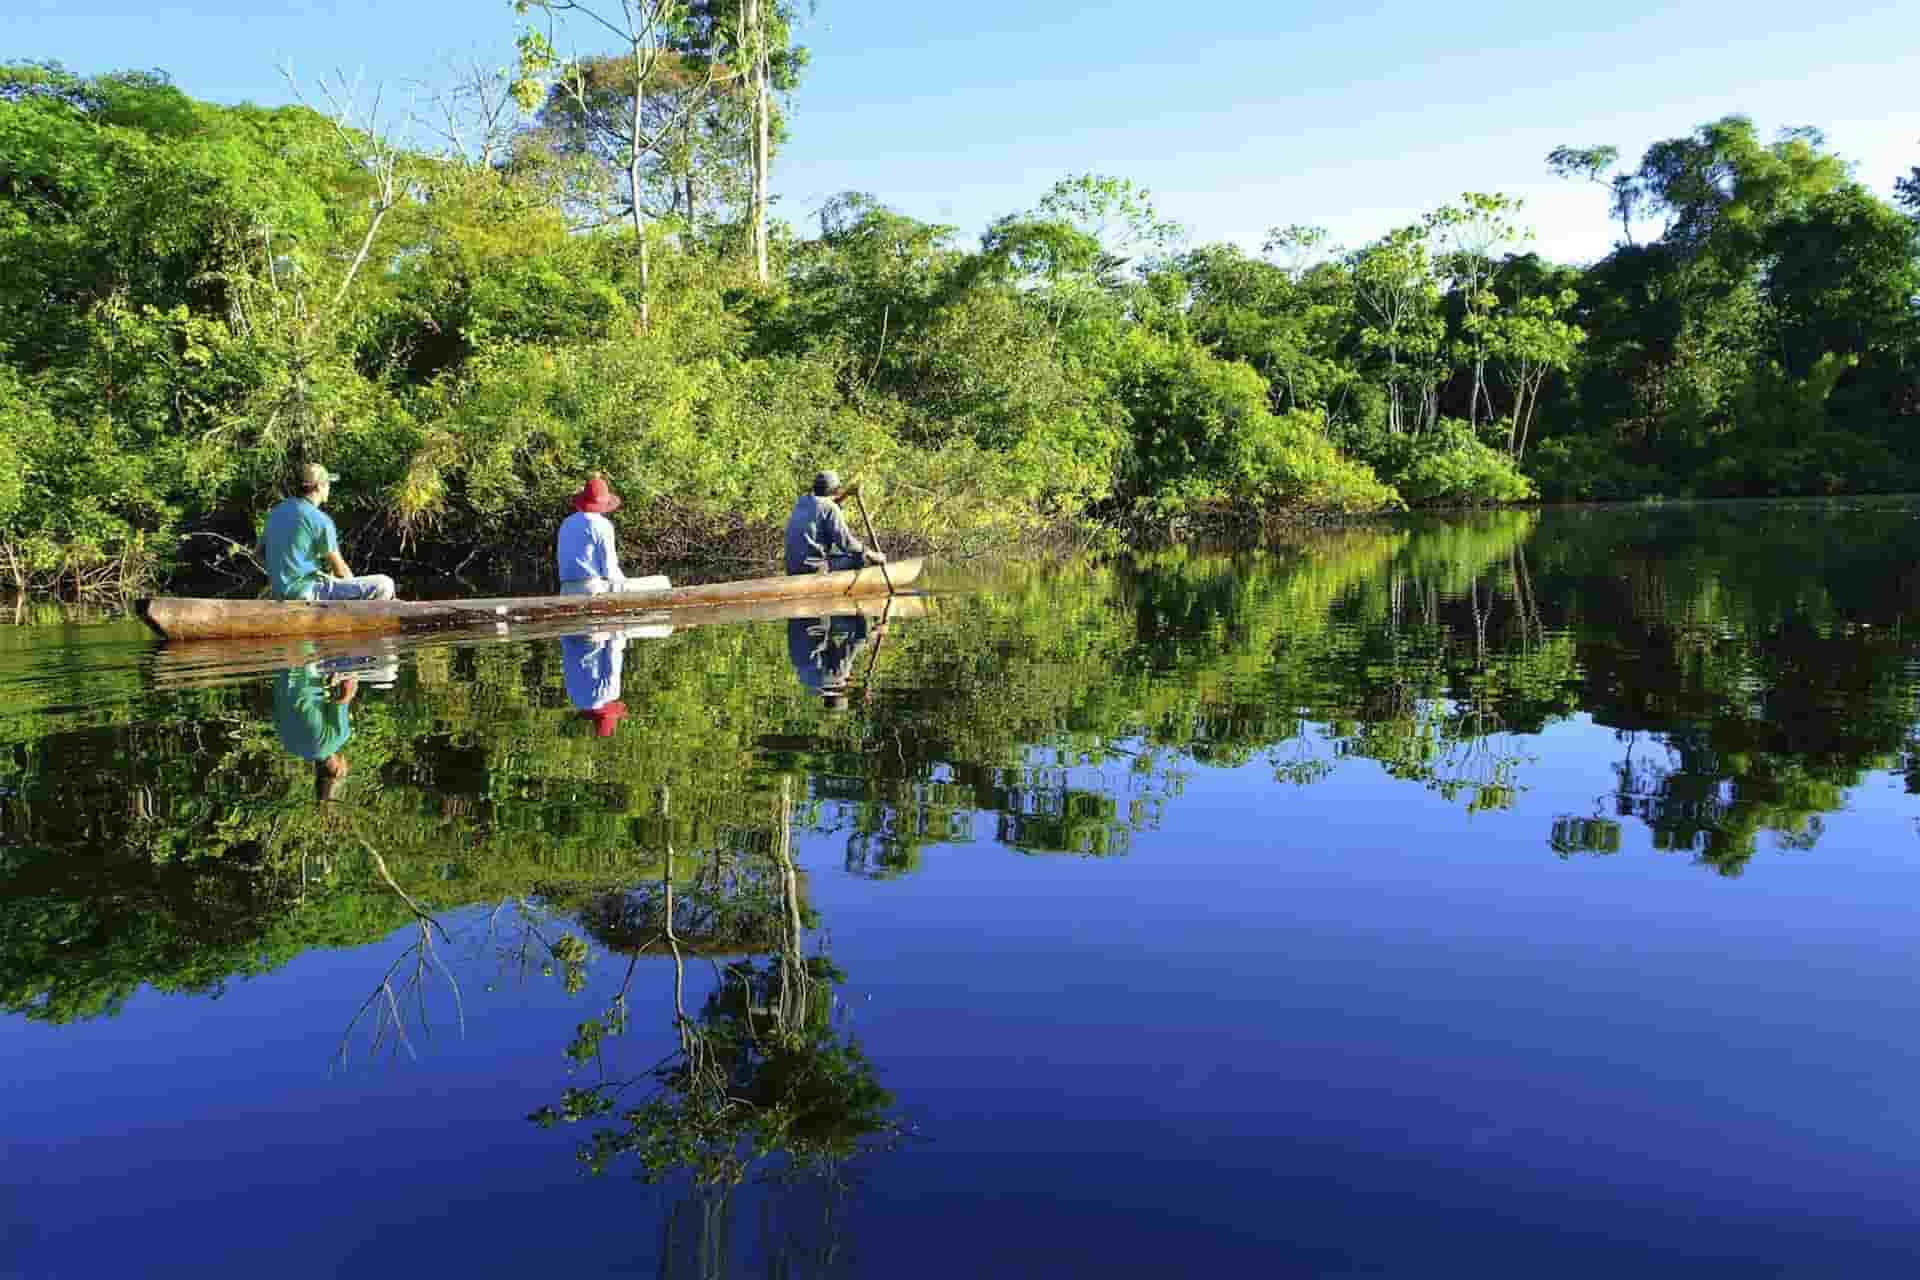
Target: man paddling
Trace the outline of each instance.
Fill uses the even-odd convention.
[[[877,550],[866,548],[854,535],[836,499],[841,487],[838,475],[831,470],[818,473],[814,478],[812,491],[799,499],[785,527],[785,564],[788,575],[856,569],[866,564],[882,564],[886,557]]]
[[[576,512],[562,521],[556,540],[556,557],[562,595],[596,595],[605,593],[666,590],[671,584],[664,575],[628,579],[623,573],[617,556],[614,527],[607,515],[622,506],[622,500],[611,489],[604,477],[596,472],[571,500]]]
[[[336,524],[321,509],[330,495],[330,484],[336,477],[318,464],[303,464],[298,471],[299,494],[282,501],[269,512],[259,546],[276,601],[329,601],[392,600],[396,594],[392,577],[378,574],[355,576],[340,554]]]

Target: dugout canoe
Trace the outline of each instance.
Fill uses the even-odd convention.
[[[445,630],[707,608],[751,603],[835,599],[886,594],[890,587],[910,586],[921,575],[923,559],[909,558],[879,566],[832,573],[793,575],[598,596],[535,596],[436,601],[295,602],[168,597],[136,600],[135,613],[167,640],[235,639],[364,634]]]
[[[720,605],[672,612],[664,611],[627,615],[602,623],[561,620],[513,625],[503,631],[494,624],[468,631],[290,636],[202,641],[161,646],[150,659],[157,688],[195,687],[245,680],[310,663],[360,659],[376,664],[409,655],[421,647],[451,644],[463,646],[551,639],[566,635],[609,631],[683,634],[690,629],[720,625],[752,625],[791,619],[863,614],[873,621],[903,622],[924,618],[931,612],[932,598],[919,592],[892,596],[819,597]]]

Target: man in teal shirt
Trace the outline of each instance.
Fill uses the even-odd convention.
[[[336,524],[320,509],[330,495],[330,484],[336,477],[319,465],[309,463],[299,469],[300,494],[284,500],[269,512],[261,539],[261,557],[270,578],[273,597],[278,600],[326,601],[391,600],[396,593],[392,578],[386,575],[354,576],[339,551]]]

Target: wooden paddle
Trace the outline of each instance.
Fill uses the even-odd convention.
[[[868,538],[869,548],[884,555],[878,544],[872,523],[861,494],[861,485],[858,478],[842,487],[835,496],[836,500],[851,496],[858,506]],[[880,565],[890,596],[897,594],[885,561],[881,559]]]

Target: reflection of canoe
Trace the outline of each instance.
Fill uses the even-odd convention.
[[[506,635],[463,636],[426,632],[395,636],[353,634],[271,638],[247,638],[160,647],[150,658],[156,679],[161,685],[196,685],[228,681],[315,662],[357,658],[385,660],[416,647],[491,640],[533,641],[602,628],[640,640],[639,629],[683,631],[696,627],[863,613],[877,620],[882,614],[894,621],[924,617],[932,602],[928,596],[913,594],[889,598],[868,596],[778,600],[709,606],[697,610],[629,616],[599,624],[573,619],[513,626]]]
[[[515,597],[435,602],[400,601],[319,603],[158,597],[137,601],[136,613],[153,628],[168,639],[220,639],[422,631],[675,610],[704,609],[733,604],[804,600],[815,602],[887,592],[888,578],[877,565],[858,570],[774,577],[643,592],[580,596]],[[924,561],[911,557],[885,566],[895,586],[909,585],[919,577]]]

